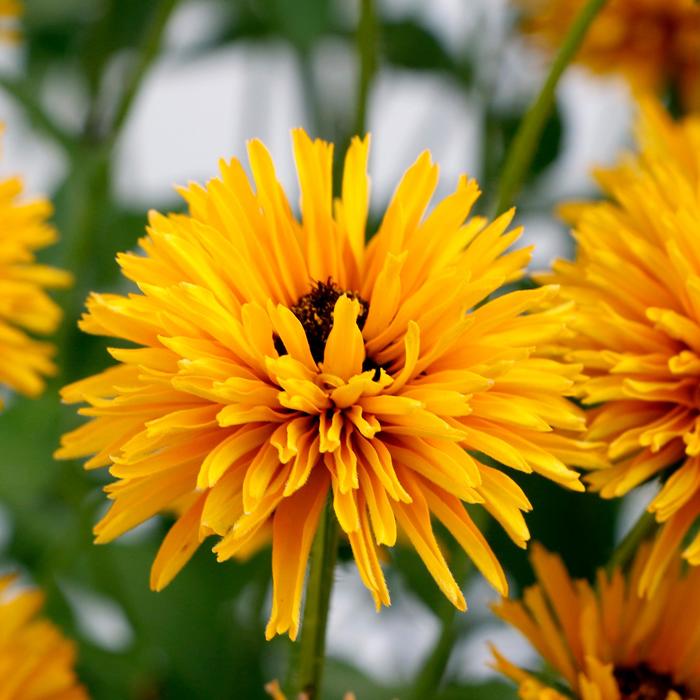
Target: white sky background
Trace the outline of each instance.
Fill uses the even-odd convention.
[[[294,55],[282,42],[234,45],[183,63],[178,53],[203,41],[218,26],[216,2],[183,2],[168,31],[167,49],[148,77],[136,102],[116,155],[117,198],[134,209],[146,209],[174,203],[173,185],[213,177],[219,157],[244,156],[244,140],[258,136],[270,147],[281,179],[290,192],[297,192],[288,130],[307,121]],[[374,208],[380,212],[404,169],[427,147],[441,167],[440,196],[451,190],[461,172],[479,175],[481,132],[478,107],[445,79],[409,72],[383,69],[378,76],[369,104],[369,127],[374,141],[370,165]],[[339,571],[329,631],[330,652],[353,661],[369,673],[385,679],[408,678],[435,639],[437,621],[405,591],[393,590],[394,605],[378,618],[353,566]],[[564,153],[548,177],[547,198],[554,201],[591,192],[590,167],[613,161],[620,148],[629,142],[630,119],[633,112],[625,88],[617,81],[594,79],[579,69],[571,69],[563,81],[559,99],[567,126]],[[505,45],[505,0],[386,0],[380,4],[388,17],[419,16],[457,54],[474,45],[477,30],[490,51]],[[66,172],[63,156],[24,124],[21,114],[4,95],[0,95],[0,117],[6,124],[0,173],[23,173],[30,193],[52,192]],[[542,61],[519,42],[509,42],[499,65],[493,55],[482,55],[479,66],[486,71],[498,71],[498,100],[528,95],[542,78]],[[515,659],[530,659],[527,644],[494,621],[489,621],[481,633],[456,649],[451,667],[467,678],[488,674],[486,639],[494,640]],[[319,49],[317,77],[330,98],[354,89],[354,56],[330,42]],[[526,242],[537,244],[534,265],[541,268],[568,249],[561,228],[549,215],[520,217],[526,228]],[[69,124],[80,117],[80,96],[66,78],[57,74],[45,99],[56,115]],[[492,594],[479,582],[470,593],[470,615],[486,620],[486,602]],[[1,49],[0,68],[11,71],[21,64],[21,49]],[[94,618],[97,601],[74,593],[70,599],[80,609],[82,597]],[[104,619],[114,624],[114,610],[109,609]],[[105,625],[95,636],[104,643]]]

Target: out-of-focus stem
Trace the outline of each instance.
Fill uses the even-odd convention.
[[[137,61],[127,81],[114,113],[114,117],[107,138],[111,141],[116,140],[127,118],[134,100],[138,93],[141,84],[151,65],[158,55],[160,50],[165,29],[170,18],[179,0],[160,0],[154,12],[150,26],[145,35],[139,51]]]
[[[361,0],[361,12],[357,32],[357,49],[359,60],[359,73],[357,93],[356,113],[354,131],[358,135],[363,135],[366,129],[368,99],[372,81],[376,72],[378,63],[377,58],[378,28],[374,0]]]
[[[625,569],[629,565],[633,558],[641,543],[650,537],[659,526],[653,514],[645,511],[618,545],[614,551],[608,563],[608,571],[611,572],[617,568]]]
[[[593,20],[604,5],[606,0],[588,0],[573,22],[556,56],[541,90],[521,122],[507,156],[500,182],[497,204],[497,213],[502,213],[512,205],[522,183],[524,176],[531,164],[544,127],[553,107],[557,85],[564,71],[576,54]]]
[[[435,696],[445,674],[453,646],[457,636],[456,624],[457,620],[457,609],[445,598],[441,603],[441,608],[439,612],[440,630],[436,643],[413,682],[410,700],[429,700]],[[471,563],[462,549],[455,546],[451,564],[451,568],[458,583],[467,581],[471,568]]]

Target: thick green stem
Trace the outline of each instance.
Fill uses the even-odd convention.
[[[436,643],[413,682],[410,700],[429,700],[435,696],[444,676],[457,634],[456,624],[457,620],[457,610],[446,598],[442,603],[439,613],[440,629]],[[463,583],[467,581],[471,568],[471,564],[465,553],[459,547],[455,547],[451,563],[451,568],[456,580]]]
[[[378,26],[376,17],[374,0],[361,0],[361,12],[357,32],[357,50],[359,58],[359,75],[357,92],[356,115],[353,133],[362,136],[366,129],[368,97],[372,81],[377,69],[377,58]]]
[[[615,549],[608,563],[608,571],[611,572],[617,568],[625,569],[629,565],[633,558],[641,543],[652,535],[659,526],[653,514],[645,511]]]
[[[588,0],[572,24],[556,56],[549,73],[539,94],[521,122],[506,159],[500,183],[497,204],[497,213],[501,213],[511,206],[535,154],[539,140],[554,103],[556,87],[564,71],[577,52],[593,20],[605,4],[605,0]]]
[[[338,534],[338,523],[331,503],[329,501],[321,518],[311,553],[311,559],[302,626],[302,633],[295,677],[292,683],[295,694],[304,693],[307,700],[319,700],[320,695],[325,656],[326,629],[337,554]]]

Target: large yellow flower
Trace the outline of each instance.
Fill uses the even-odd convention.
[[[532,549],[532,560],[539,583],[526,590],[521,601],[504,600],[494,608],[496,614],[524,634],[553,670],[554,674],[538,675],[511,664],[495,648],[496,668],[519,683],[519,696],[525,700],[567,700],[571,695],[582,700],[688,700],[700,697],[700,569],[693,569],[683,577],[680,557],[675,557],[671,567],[654,597],[649,600],[638,596],[637,589],[648,559],[649,549],[645,546],[638,551],[627,579],[617,567],[610,577],[602,570],[598,572],[596,590],[585,580],[572,581],[560,559],[535,544]]]
[[[86,700],[88,696],[83,687],[79,684],[73,669],[75,661],[75,650],[73,644],[62,636],[58,629],[50,622],[36,617],[43,604],[43,594],[35,590],[26,590],[15,595],[10,591],[13,577],[0,577],[0,696],[4,700]]]
[[[685,107],[691,109],[700,109],[700,7],[695,0],[608,0],[592,24],[576,59],[597,73],[605,74],[614,72],[624,74],[635,90],[660,91],[670,87],[677,89]],[[567,30],[586,0],[515,0],[525,13],[524,29],[532,33],[543,46],[551,50],[559,46]]]
[[[162,510],[182,512],[163,544],[152,571],[152,587],[165,587],[207,534],[221,537],[214,550],[223,561],[272,537],[273,605],[267,635],[286,632],[296,636],[306,562],[322,508],[330,492],[338,522],[349,539],[362,578],[378,605],[390,603],[376,547],[394,545],[400,527],[415,547],[446,596],[461,610],[467,606],[432,533],[431,514],[444,523],[493,585],[502,592],[507,586],[501,567],[462,504],[481,503],[522,547],[529,536],[521,511],[531,507],[523,491],[499,469],[484,463],[483,454],[519,470],[534,471],[576,490],[583,487],[565,462],[596,462],[595,453],[579,451],[577,442],[551,429],[583,430],[584,415],[564,398],[580,368],[536,355],[536,347],[560,336],[565,309],[522,315],[557,292],[551,288],[514,292],[484,303],[502,284],[518,277],[530,251],[506,252],[520,232],[505,233],[513,212],[487,225],[481,217],[464,222],[479,192],[476,183],[462,176],[454,193],[425,215],[439,174],[428,153],[422,154],[400,182],[376,236],[365,246],[369,183],[366,171],[369,141],[354,139],[346,158],[341,197],[332,202],[332,146],[296,130],[293,137],[301,195],[301,222],[294,217],[264,145],[254,140],[248,146],[255,191],[238,161],[221,162],[221,178],[183,190],[190,215],[150,215],[149,236],[141,241],[144,254],[119,255],[121,269],[141,290],[128,296],[93,294],[81,325],[86,332],[119,337],[137,346],[110,350],[118,366],[65,388],[64,401],[89,403],[81,412],[94,420],[64,437],[58,456],[68,458],[94,454],[87,467],[108,466],[118,481],[106,488],[114,504],[96,529],[98,543],[108,541]]]
[[[48,334],[56,329],[61,317],[61,310],[46,293],[45,289],[68,286],[72,278],[68,273],[36,263],[34,252],[56,240],[56,230],[45,221],[51,212],[51,204],[45,199],[21,202],[22,184],[19,178],[0,179],[0,384],[29,396],[36,396],[44,389],[44,376],[54,374],[55,368],[52,360],[53,346],[33,339],[28,333]]]
[[[700,237],[700,119],[694,117],[675,125],[656,103],[646,102],[638,132],[642,152],[636,157],[629,157],[620,166],[596,174],[609,200],[566,207],[563,215],[573,223],[579,251],[575,262],[556,262],[553,274],[542,275],[540,281],[562,283],[562,293],[578,304],[572,323],[578,334],[569,341],[572,359],[582,363],[589,378],[581,387],[584,403],[599,406],[593,410],[589,438],[607,442],[611,467],[590,473],[589,481],[605,498],[619,497],[658,474],[664,483],[648,508],[663,524],[641,583],[641,591],[651,592],[659,584],[666,565],[700,513]],[[692,564],[700,564],[700,535],[696,535],[683,554]]]

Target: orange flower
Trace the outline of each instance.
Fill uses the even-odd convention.
[[[507,590],[503,570],[463,504],[482,504],[522,547],[530,536],[521,512],[531,507],[524,492],[500,469],[485,463],[484,454],[518,470],[535,471],[577,491],[583,488],[567,461],[596,465],[597,457],[577,441],[551,430],[584,431],[584,415],[564,397],[580,369],[537,354],[538,345],[552,344],[562,332],[565,309],[528,313],[556,294],[554,287],[514,292],[489,300],[502,284],[520,276],[530,251],[504,252],[518,239],[519,231],[506,232],[512,212],[489,224],[481,218],[465,220],[480,191],[474,181],[461,178],[454,193],[425,215],[438,178],[437,168],[424,153],[402,179],[375,238],[365,245],[369,186],[366,170],[369,140],[354,139],[346,157],[341,198],[332,202],[332,146],[297,130],[293,136],[301,193],[302,221],[295,219],[264,146],[256,140],[248,144],[255,191],[237,160],[221,164],[221,178],[182,191],[191,208],[189,215],[150,216],[149,236],[140,242],[144,253],[118,256],[124,274],[140,286],[129,296],[93,294],[81,326],[86,332],[115,336],[135,344],[110,350],[119,365],[63,389],[66,402],[86,402],[91,422],[64,437],[58,457],[69,458],[92,454],[88,468],[107,466],[117,481],[106,488],[114,505],[96,529],[98,543],[108,541],[163,510],[182,512],[163,544],[152,570],[152,586],[159,590],[172,579],[207,535],[220,537],[214,549],[220,560],[247,553],[272,537],[273,603],[267,634],[297,633],[307,559],[323,506],[331,497],[336,519],[347,536],[363,580],[379,606],[390,602],[377,547],[392,547],[401,528],[447,597],[460,609],[467,607],[433,534],[431,515],[442,522],[499,592]]]

